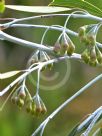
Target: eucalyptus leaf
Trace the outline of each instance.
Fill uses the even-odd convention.
[[[54,1],[49,4],[52,6],[57,6],[68,7],[79,8],[87,11],[90,12],[90,13],[98,16],[102,16],[102,10],[96,6],[91,3],[87,2],[89,1],[81,0],[52,0]]]
[[[71,10],[70,8],[60,7],[56,7],[52,6],[54,7],[44,6],[27,6],[13,5],[6,5],[6,9],[7,8],[15,10],[27,12],[40,13],[48,13],[59,12]]]
[[[12,71],[4,73],[0,73],[0,79],[4,79],[9,78],[16,75],[17,74],[21,72],[20,70],[18,71]]]

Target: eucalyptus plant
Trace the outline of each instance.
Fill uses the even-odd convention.
[[[70,60],[74,59],[92,67],[102,67],[102,44],[97,41],[97,34],[102,24],[102,9],[101,9],[95,5],[94,1],[90,2],[83,0],[54,0],[47,6],[26,6],[6,5],[4,0],[0,0],[0,11],[3,15],[4,9],[8,8],[12,10],[16,10],[28,12],[41,13],[45,13],[47,14],[21,18],[3,18],[0,20],[9,21],[0,25],[0,40],[7,41],[14,43],[16,43],[21,46],[30,48],[35,51],[31,55],[26,65],[26,69],[13,71],[8,72],[0,74],[0,79],[2,80],[6,78],[9,78],[18,74],[20,75],[4,89],[0,93],[0,97],[6,94],[12,87],[12,90],[9,96],[6,100],[0,110],[2,110],[6,103],[9,97],[11,97],[11,101],[21,109],[25,104],[26,111],[34,116],[40,116],[47,112],[47,108],[44,102],[40,96],[40,87],[39,89],[40,82],[40,78],[41,72],[47,69],[53,69],[53,64],[65,60],[70,59]],[[101,118],[102,114],[102,108],[101,106],[91,114],[85,119],[77,124],[67,136],[75,136],[79,135],[83,136],[87,136],[91,134],[93,136],[102,136],[102,129],[99,124],[96,130],[95,128],[92,134],[91,131],[98,123],[102,124]],[[53,119],[60,111],[88,88],[98,81],[102,79],[102,72],[97,76],[64,102],[50,115],[46,118],[34,132],[31,136],[35,136],[37,135],[42,136],[45,128],[49,121]],[[19,28],[17,27],[28,28],[36,28],[45,29],[45,30],[42,36],[41,43],[36,43],[21,39],[8,34],[3,30],[10,28]],[[22,23],[23,21],[27,21],[46,18],[50,19],[52,17],[67,17],[63,26],[58,24],[49,26],[45,24],[46,25],[42,25],[28,24]],[[95,24],[91,24],[78,27],[78,32],[73,31],[68,28],[67,25],[70,18],[81,18],[90,19],[98,22]],[[36,92],[34,96],[32,96],[27,86],[26,81],[28,77],[33,72],[37,72],[37,85]],[[52,30],[61,32],[60,33],[53,46],[49,45],[44,45],[44,39],[48,31]],[[79,39],[84,46],[84,50],[80,53],[76,52],[76,46],[73,40],[69,36],[69,34]],[[66,11],[66,13],[61,13],[62,11]],[[71,13],[67,13],[68,10]]]

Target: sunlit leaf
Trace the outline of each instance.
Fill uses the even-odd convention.
[[[58,6],[67,7],[71,7],[83,9],[95,15],[102,16],[102,10],[96,6],[92,4],[87,1],[83,0],[53,0],[53,2],[49,5],[54,6]]]
[[[16,75],[17,74],[21,72],[22,71],[9,71],[11,72],[1,73],[0,74],[0,79],[4,79],[9,78]]]
[[[4,0],[0,0],[0,13],[3,13],[5,9],[5,1]]]
[[[26,6],[12,5],[6,5],[6,9],[7,8],[15,10],[28,12],[39,13],[50,13],[57,12],[66,11],[70,10],[70,8],[60,7],[56,7],[42,6]]]

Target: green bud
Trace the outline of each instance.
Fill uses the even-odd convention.
[[[94,46],[95,46],[96,42],[96,36],[93,34],[88,34],[87,36],[87,40],[89,43],[89,45]]]
[[[87,50],[86,48],[85,50],[81,55],[82,60],[83,59],[85,63],[88,63],[90,59],[89,52],[88,48]]]
[[[68,50],[67,48],[67,53],[68,55],[72,55],[73,54],[75,50],[75,45],[71,42],[73,41],[69,41],[68,45],[69,44]]]
[[[57,41],[54,46],[53,52],[54,51],[58,56],[60,53],[61,47],[59,43]]]
[[[17,98],[16,103],[20,109],[24,104],[24,100],[18,97],[18,100]]]
[[[91,48],[90,51],[90,61],[95,61],[97,59],[96,54],[95,46]]]
[[[41,114],[45,114],[47,111],[47,109],[44,103],[43,102],[42,100],[41,102],[41,108],[42,106]]]
[[[34,117],[35,113],[36,105],[33,99],[32,104],[32,108],[31,113]]]
[[[65,54],[67,51],[69,45],[68,44],[68,38],[67,34],[63,34],[61,38],[61,54]]]
[[[33,112],[32,111],[32,102],[30,100],[27,104],[26,109],[27,113]]]
[[[98,63],[98,61],[96,60],[94,61],[90,60],[89,63],[90,66],[96,67]]]
[[[26,98],[26,94],[24,89],[22,87],[19,92],[18,97],[19,97],[24,100]]]
[[[78,36],[81,38],[85,35],[86,31],[86,26],[83,26],[79,28],[78,32]]]

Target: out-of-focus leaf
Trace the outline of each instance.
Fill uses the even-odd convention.
[[[20,70],[18,71],[12,71],[4,73],[0,73],[0,79],[4,79],[9,78],[16,75],[17,74],[21,72]]]
[[[94,133],[93,136],[102,136],[102,128],[97,129]]]
[[[0,13],[3,13],[5,9],[5,1],[4,0],[0,0]]]
[[[60,7],[56,7],[42,6],[26,6],[12,5],[6,5],[6,9],[7,8],[15,10],[28,12],[39,13],[50,13],[57,12],[66,11],[70,10],[70,8]]]
[[[83,9],[93,14],[98,16],[102,16],[102,10],[96,6],[92,4],[87,1],[83,0],[53,0],[53,3],[52,1],[50,5],[52,6],[56,6],[69,7],[78,8]]]
[[[79,125],[79,122],[71,131],[68,135],[69,136],[75,136],[77,133],[77,129]]]

